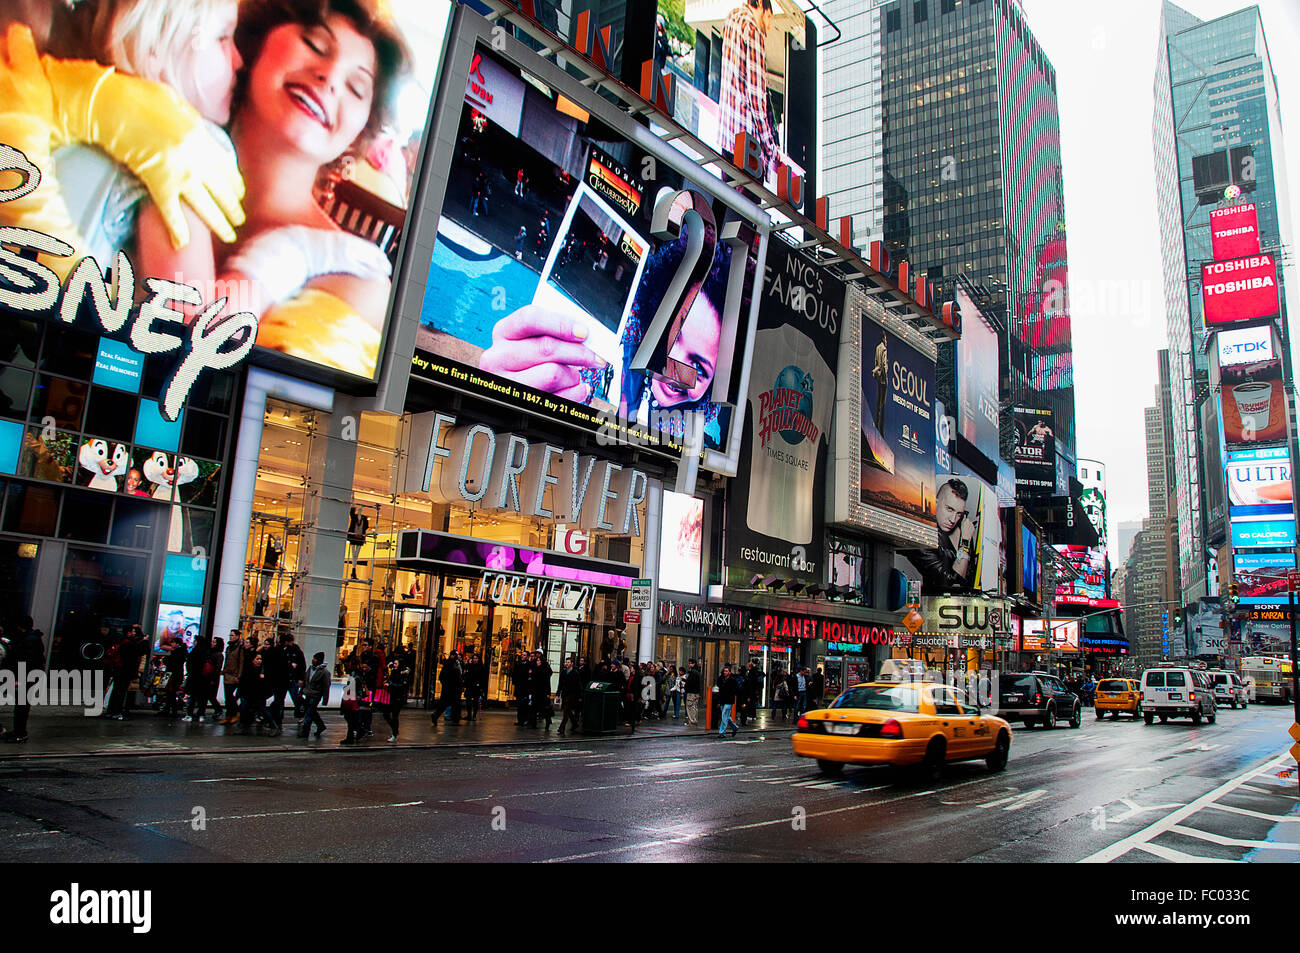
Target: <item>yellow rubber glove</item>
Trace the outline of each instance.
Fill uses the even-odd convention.
[[[366,378],[374,378],[379,355],[380,333],[343,300],[327,292],[309,288],[301,291],[292,299],[267,311],[258,323],[256,345]]]
[[[31,229],[55,237],[73,246],[76,254],[63,258],[41,255],[41,262],[53,269],[62,281],[84,254],[85,244],[63,199],[55,172],[53,157],[54,98],[37,55],[30,29],[11,23],[6,36],[0,38],[0,142],[19,150],[41,171],[41,179],[36,189],[21,198],[0,205],[0,223]]]
[[[216,148],[198,113],[167,86],[124,75],[93,62],[57,60],[45,55],[41,61],[53,95],[55,114],[54,129],[64,142],[93,143],[131,171],[149,191],[177,249],[187,245],[190,237],[180,202],[185,201],[216,236],[227,243],[235,241],[234,229],[245,221],[240,204],[245,188],[233,157]]]

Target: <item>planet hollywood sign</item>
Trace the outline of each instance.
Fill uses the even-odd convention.
[[[820,639],[842,645],[863,646],[900,644],[899,636],[892,627],[885,625],[862,623],[839,619],[821,619],[777,613],[764,613],[760,635],[764,640],[788,641]]]

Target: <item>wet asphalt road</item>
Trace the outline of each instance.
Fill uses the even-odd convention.
[[[815,765],[791,755],[789,734],[628,741],[574,740],[567,744],[436,750],[353,750],[322,753],[79,758],[0,763],[0,861],[558,861],[1077,861],[1118,843],[1286,749],[1290,708],[1254,706],[1245,711],[1221,710],[1217,725],[1096,721],[1088,710],[1082,729],[1016,729],[1009,768],[994,775],[980,762],[951,766],[943,782],[929,786],[878,768],[849,768],[841,780],[823,779]],[[1254,808],[1201,811],[1201,827],[1251,841],[1267,836],[1278,803],[1245,787],[1238,792]],[[1193,853],[1238,858],[1246,851],[1198,843]],[[1151,852],[1128,851],[1119,862],[1161,860]],[[1300,861],[1300,853],[1278,852],[1276,860]]]

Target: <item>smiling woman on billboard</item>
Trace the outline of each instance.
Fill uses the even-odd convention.
[[[248,311],[259,319],[257,346],[352,375],[373,379],[388,311],[393,255],[401,233],[416,151],[423,133],[429,91],[408,69],[408,47],[392,7],[404,10],[424,66],[439,55],[443,30],[447,6],[354,0],[84,0],[49,28],[29,10],[30,25],[13,15],[0,52],[0,140],[20,150],[42,170],[42,183],[25,204],[5,206],[0,223],[34,229],[72,244],[77,254],[46,262],[62,277],[85,254],[107,271],[120,251],[128,253],[142,279],[158,276],[198,289],[204,301],[226,297],[228,312]],[[336,187],[388,227],[382,239],[354,234],[338,223]],[[41,57],[29,25],[47,48]]]

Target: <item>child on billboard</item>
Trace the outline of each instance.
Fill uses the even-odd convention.
[[[120,250],[130,250],[141,278],[160,276],[197,288],[206,300],[227,296],[229,311],[249,311],[260,318],[258,345],[359,375],[373,377],[387,307],[391,264],[379,246],[344,231],[317,204],[314,189],[322,172],[365,147],[384,127],[389,90],[407,62],[405,47],[394,25],[365,0],[84,0],[68,18],[85,29],[66,28],[61,47],[78,46],[77,58],[38,57],[32,32],[20,23],[10,24],[0,55],[0,141],[19,149],[43,172],[40,186],[29,197],[0,207],[0,223],[32,228],[72,244],[76,254],[44,261],[62,277],[87,253],[107,270]]]

